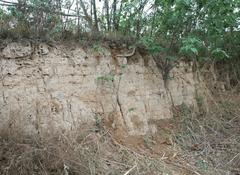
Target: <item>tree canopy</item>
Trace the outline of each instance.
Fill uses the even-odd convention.
[[[240,45],[240,0],[149,0],[52,0],[0,0],[0,33],[2,38],[7,37],[51,38],[56,40],[73,36],[78,39],[93,35],[96,36],[109,36],[109,35],[129,37],[135,38],[137,42],[140,42],[148,47],[149,51],[153,53],[157,53],[161,52],[166,53],[174,52],[199,59],[214,58],[222,60],[239,57]]]

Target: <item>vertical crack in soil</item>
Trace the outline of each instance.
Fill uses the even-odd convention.
[[[120,73],[119,78],[117,90],[117,94],[116,92],[117,96],[117,100],[116,98],[117,104],[118,105],[121,115],[121,116],[123,120],[125,126],[127,129],[127,124],[125,120],[122,108],[122,106],[119,99],[119,92],[121,80],[122,76],[121,77],[122,73],[121,75]]]

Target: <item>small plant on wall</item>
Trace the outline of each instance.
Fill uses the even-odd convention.
[[[97,77],[96,79],[96,83],[99,84],[109,83],[113,83],[115,75],[110,73],[111,74],[102,75]]]

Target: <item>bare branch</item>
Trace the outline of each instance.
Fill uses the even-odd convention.
[[[4,1],[6,0],[0,0],[0,2],[1,2],[5,4],[13,4],[18,5],[18,3],[14,2]]]
[[[0,3],[0,6],[4,6],[13,7],[17,5],[11,4],[4,4]]]

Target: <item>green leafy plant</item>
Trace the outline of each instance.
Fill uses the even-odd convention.
[[[182,46],[180,48],[180,53],[187,56],[197,56],[199,55],[199,51],[202,46],[203,48],[203,44],[202,41],[198,39],[195,37],[187,37],[182,40]]]
[[[204,101],[204,97],[202,96],[197,96],[196,99],[198,106],[202,107],[201,106],[203,105]]]
[[[150,37],[144,37],[142,38],[138,41],[139,46],[140,45],[144,45],[147,49],[150,54],[155,55],[159,54],[160,52],[164,51],[164,47],[163,49],[158,42],[154,41],[154,38]]]
[[[113,82],[114,80],[114,76],[116,75],[110,74],[106,74],[108,75],[98,76],[96,80],[98,81],[96,82],[101,82],[99,81],[105,82],[103,81],[109,82]]]
[[[128,66],[125,64],[123,64],[120,66],[122,70],[126,68]]]
[[[206,172],[208,169],[208,165],[206,161],[202,160],[198,160],[195,164],[197,168],[198,167],[199,170],[204,171]]]
[[[104,53],[104,48],[102,47],[98,44],[94,44],[92,47],[94,51],[100,53]]]
[[[132,112],[136,110],[136,108],[132,107],[133,108],[129,108],[128,111],[128,112]]]
[[[212,50],[211,55],[216,59],[220,59],[221,60],[226,59],[230,57],[225,51],[219,48],[215,48],[217,49]]]
[[[102,129],[103,127],[103,122],[101,116],[97,114],[95,114],[95,120],[96,128],[98,131]]]

